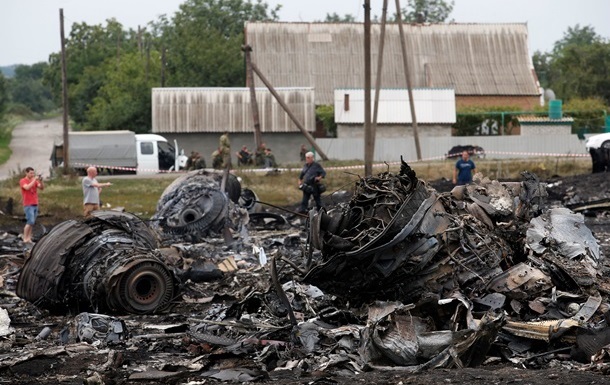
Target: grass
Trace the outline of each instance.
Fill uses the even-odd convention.
[[[121,207],[147,220],[155,213],[158,200],[164,190],[174,179],[169,177],[155,177],[151,178],[131,177],[114,178],[110,175],[102,178],[114,184],[104,189],[101,195],[104,207],[111,208]],[[492,179],[520,179],[519,172],[526,170],[534,172],[544,181],[554,175],[566,176],[591,173],[590,158],[538,158],[524,160],[488,160],[476,159],[477,170]],[[296,205],[301,200],[301,192],[296,185],[301,167],[295,168],[277,173],[269,173],[251,169],[239,169],[234,171],[241,179],[242,187],[250,189],[256,193],[260,201],[283,207]],[[39,193],[41,207],[41,219],[46,217],[55,222],[82,217],[82,199],[81,178],[73,176],[59,176],[47,181],[45,190]],[[354,185],[364,173],[364,168],[357,162],[348,162],[328,161],[323,164],[327,171],[327,194],[334,191],[345,190],[351,191]],[[443,178],[451,179],[455,161],[434,161],[410,164],[420,178],[427,181],[439,180]],[[15,176],[0,183],[0,210],[5,211],[4,206],[10,198],[14,203],[14,216],[22,217],[21,199],[18,183],[21,176]],[[399,164],[382,165],[373,169],[374,174],[389,171],[395,173],[399,172]]]

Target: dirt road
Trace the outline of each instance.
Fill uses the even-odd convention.
[[[6,179],[15,174],[21,174],[22,170],[29,166],[33,167],[37,173],[41,173],[45,177],[49,177],[51,168],[50,157],[53,146],[54,140],[62,135],[63,127],[61,117],[47,120],[25,122],[19,125],[13,130],[13,134],[10,146],[12,154],[9,160],[4,164],[0,165],[0,180]]]

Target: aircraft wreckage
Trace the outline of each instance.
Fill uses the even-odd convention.
[[[107,211],[97,211],[92,218],[82,221],[70,220],[57,225],[35,245],[21,272],[16,290],[17,295],[43,308],[58,312],[74,309],[88,309],[96,311],[143,314],[163,310],[171,304],[178,292],[178,282],[173,273],[160,258],[157,236],[146,224],[132,214]]]
[[[216,175],[187,176],[163,194],[153,228],[165,235],[188,234],[202,243],[173,245],[178,252],[224,265],[230,260],[232,268],[209,282],[180,281],[165,253],[158,253],[154,230],[144,229],[133,218],[111,219],[104,214],[93,220],[59,225],[35,246],[21,273],[17,294],[41,307],[64,307],[74,302],[91,309],[138,314],[167,309],[170,297],[177,309],[198,303],[212,291],[235,301],[212,302],[175,337],[186,362],[182,371],[216,379],[248,381],[271,377],[276,370],[323,371],[337,370],[359,372],[376,368],[417,372],[428,368],[478,366],[491,356],[522,365],[532,365],[557,351],[568,352],[575,361],[600,362],[608,359],[610,338],[607,317],[610,282],[606,279],[607,263],[583,217],[563,207],[547,207],[545,185],[534,175],[524,171],[522,181],[503,183],[476,175],[474,183],[443,194],[426,185],[404,161],[398,174],[387,172],[357,180],[351,199],[327,209],[310,212],[301,233],[285,232],[244,235],[242,230],[232,233],[233,240],[260,251],[264,245],[270,258],[267,264],[247,246],[235,251],[222,247],[212,239],[226,228],[248,227],[248,210],[238,204],[240,194],[226,194],[226,184]],[[228,355],[253,357],[245,367],[219,369],[213,363]],[[205,354],[208,365],[192,365],[190,354]],[[132,269],[133,251],[142,249],[135,258],[147,262]],[[131,338],[136,346],[141,346],[143,338]],[[229,214],[235,207],[240,208],[236,217]],[[97,316],[79,316],[90,321]],[[136,372],[130,379],[142,378]]]

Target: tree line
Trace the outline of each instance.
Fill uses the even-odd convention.
[[[244,22],[249,21],[277,21],[281,5],[271,7],[262,0],[186,0],[172,17],[162,16],[137,30],[124,28],[116,19],[108,19],[104,25],[73,24],[66,42],[69,112],[73,127],[83,130],[101,130],[126,129],[141,133],[150,132],[151,116],[151,87],[245,87],[245,64],[241,47],[244,42]],[[557,99],[563,99],[567,110],[570,105],[596,111],[607,110],[610,103],[610,41],[596,34],[591,26],[582,27],[577,24],[566,31],[562,39],[556,42],[551,52],[537,52],[532,56],[535,69],[542,87],[554,90]],[[6,78],[0,74],[0,118],[9,111],[16,113],[24,110],[39,113],[50,111],[61,105],[61,60],[60,51],[50,55],[48,62],[17,66],[13,78]],[[404,22],[447,22],[453,7],[453,1],[433,0],[410,0],[401,12]],[[325,22],[355,21],[355,17],[351,15],[340,16],[335,13],[326,15]],[[579,124],[599,126],[598,117]]]

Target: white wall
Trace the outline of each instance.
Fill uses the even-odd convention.
[[[534,135],[530,136],[485,136],[463,137],[420,137],[420,145],[422,160],[443,158],[452,147],[458,145],[476,145],[482,147],[486,152],[486,158],[497,158],[501,159],[531,157],[538,157],[544,154],[551,156],[567,154],[573,156],[589,156],[585,148],[584,141],[579,140],[577,135]],[[386,161],[390,162],[399,161],[401,154],[406,161],[417,160],[415,143],[413,137],[404,137],[400,138],[377,138],[375,144],[374,162]],[[316,139],[317,143],[330,159],[345,160],[364,160],[364,144],[363,139],[357,138]]]

